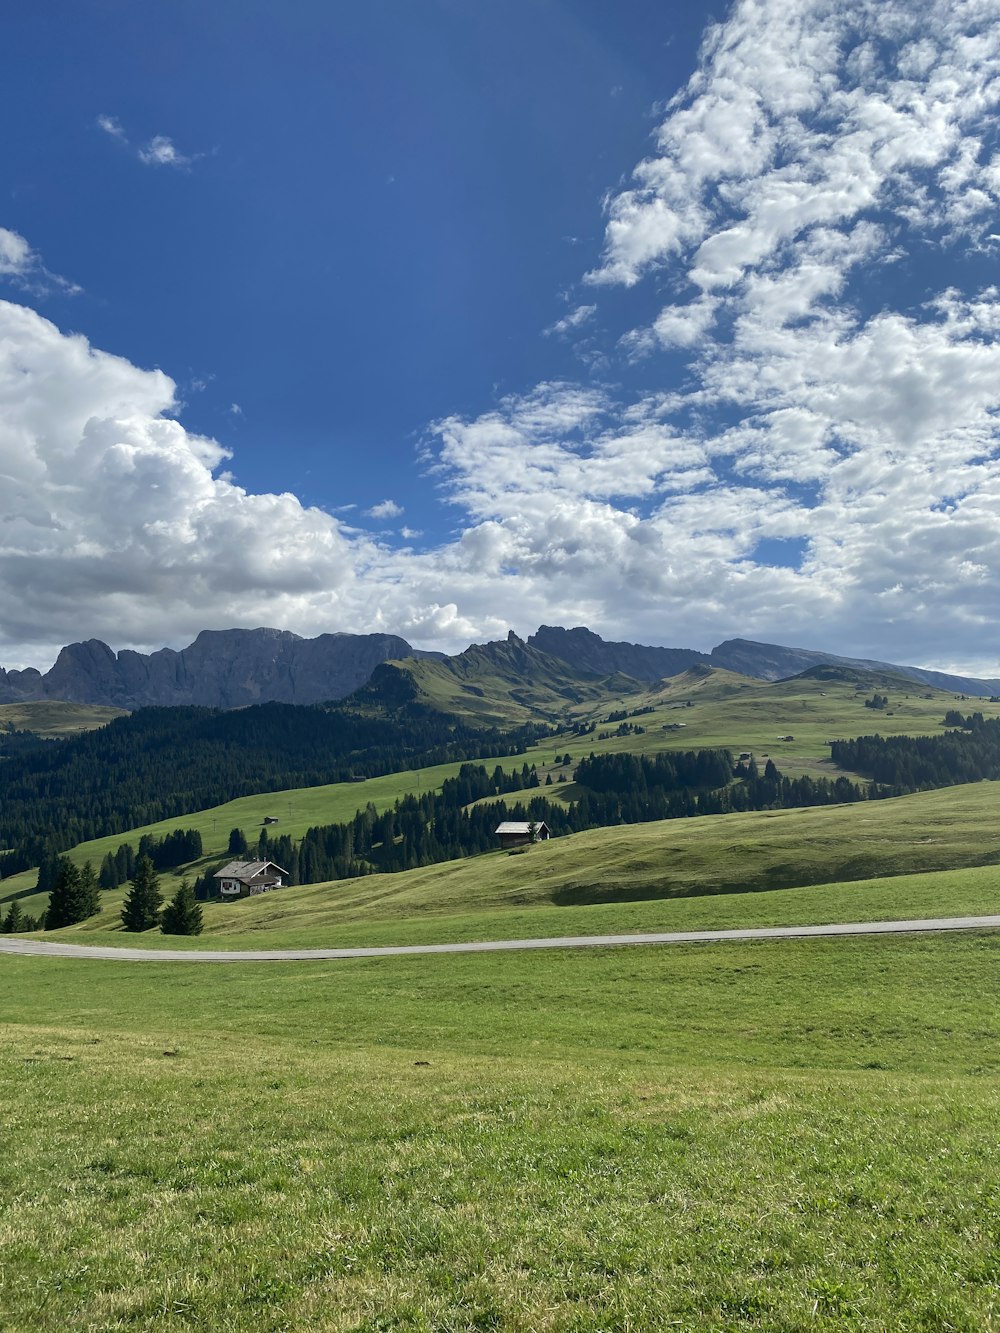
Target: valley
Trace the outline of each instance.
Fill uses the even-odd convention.
[[[8,1204],[0,1230],[0,1304],[12,1329],[343,1330],[690,1328],[694,1330],[988,1328],[996,1297],[998,1008],[992,983],[1000,933],[754,941],[703,944],[204,966],[0,955],[0,1076],[6,1093],[0,1171]],[[348,948],[992,915],[1000,903],[999,781],[950,782],[843,803],[751,809],[589,827],[510,853],[495,849],[411,868],[289,886],[236,903],[204,902],[200,936],[122,931],[126,884],[100,893],[100,911],[76,924],[23,937],[154,950]],[[469,764],[533,783],[501,799],[541,798],[566,813],[593,797],[591,754],[643,763],[727,751],[812,792],[841,777],[864,792],[868,774],[836,768],[831,742],[878,734],[979,755],[1000,708],[883,671],[819,664],[788,680],[755,679],[699,661],[657,682],[583,672],[513,639],[452,658],[387,662],[345,703],[286,715],[310,745],[309,770],[348,769],[348,779],[261,790],[66,846],[71,862],[97,866],[123,843],[193,828],[203,854],[159,875],[165,893],[224,862],[235,829],[253,852],[262,829],[297,846],[317,827],[409,811],[454,786]],[[201,715],[119,717],[54,702],[10,705],[42,749],[0,757],[0,775],[31,776],[74,744],[125,811],[135,727],[166,763],[223,755],[235,778],[257,719],[271,738],[274,776],[307,762],[282,750],[283,704]],[[1,910],[43,911],[34,865],[0,881]],[[381,745],[382,728],[415,737],[394,769]],[[95,727],[89,739],[41,742],[43,724],[53,737]],[[162,774],[149,764],[143,790],[158,801]],[[470,805],[491,815],[501,798],[487,793]],[[463,756],[423,762],[449,745]]]

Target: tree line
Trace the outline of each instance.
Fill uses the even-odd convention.
[[[3,760],[4,796],[0,817],[0,871],[6,877],[82,842],[219,805],[241,796],[346,781],[480,756],[505,757],[518,753],[550,730],[535,723],[507,732],[494,728],[479,730],[432,710],[416,710],[403,724],[389,716],[367,716],[334,706],[296,706],[271,703],[233,711],[188,707],[142,709],[107,726]]]
[[[125,931],[140,932],[159,926],[163,934],[184,935],[199,935],[203,928],[202,909],[195,899],[192,884],[185,878],[165,908],[156,869],[150,857],[144,854],[136,860],[120,915]],[[40,929],[53,930],[80,923],[98,914],[101,910],[99,881],[89,861],[80,869],[66,857],[58,857],[49,891],[48,905],[39,919],[26,915],[16,898],[0,923],[0,932],[15,933]]]
[[[832,743],[833,761],[871,779],[861,784],[846,778],[785,777],[770,758],[761,773],[754,759],[734,764],[731,753],[724,749],[661,753],[656,755],[592,754],[578,763],[574,776],[579,794],[571,803],[556,802],[539,793],[537,770],[527,763],[513,773],[468,762],[437,791],[405,796],[380,813],[371,802],[350,821],[311,827],[297,844],[285,833],[274,838],[264,827],[252,848],[237,828],[230,837],[230,859],[249,857],[274,861],[287,872],[289,883],[311,883],[404,870],[472,855],[496,848],[495,827],[504,820],[544,822],[553,836],[604,826],[743,811],[845,803],[894,796],[925,788],[1000,777],[1000,722],[1000,718],[937,737],[865,737]],[[95,877],[89,867],[79,873],[62,857],[55,859],[56,879],[65,874],[73,883],[52,885],[57,910],[45,922],[62,920],[59,893],[69,888],[79,901],[93,902]],[[112,856],[116,873],[123,857],[133,890],[140,865],[155,877],[156,840],[145,841],[136,852],[126,843]],[[224,862],[208,869],[191,889],[191,897],[215,897],[214,873]],[[176,850],[195,833],[190,829],[169,836]]]
[[[967,729],[949,731],[943,735],[922,737],[870,735],[831,743],[831,758],[838,765],[869,777],[882,789],[879,794],[892,795],[1000,777],[1000,719],[983,720],[974,714],[974,720]]]
[[[581,792],[571,803],[556,802],[539,793],[537,772],[526,764],[519,773],[505,774],[499,766],[490,774],[483,765],[463,764],[457,777],[446,780],[440,792],[405,796],[381,813],[370,803],[350,821],[311,827],[296,845],[286,833],[273,838],[264,828],[251,848],[239,828],[232,831],[229,855],[274,861],[285,871],[291,884],[315,883],[405,870],[479,854],[496,848],[495,828],[503,820],[544,822],[554,837],[598,827],[753,810],[861,801],[876,793],[847,779],[787,778],[769,760],[762,775],[754,763],[735,765],[728,750],[702,750],[645,757],[626,754],[593,755],[579,762],[574,777]],[[216,897],[215,874],[224,861],[207,869],[194,886],[197,898]],[[502,797],[530,790],[531,796],[511,803]]]

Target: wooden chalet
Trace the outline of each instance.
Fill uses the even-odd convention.
[[[547,825],[541,821],[504,821],[494,830],[500,841],[500,845],[502,849],[510,848],[529,844],[533,842],[548,840],[551,835]]]
[[[289,873],[272,861],[232,861],[214,874],[219,884],[220,895],[225,902],[256,895],[282,887]]]

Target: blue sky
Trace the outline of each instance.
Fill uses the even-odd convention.
[[[512,0],[378,0],[360,7],[320,4],[59,2],[8,15],[0,59],[0,281],[0,663],[47,665],[62,642],[96,635],[118,648],[185,644],[199,629],[268,623],[306,633],[384,629],[445,650],[542,623],[585,624],[609,637],[704,648],[735,635],[1000,674],[995,588],[1000,556],[998,200],[999,1],[767,0],[718,6]]]

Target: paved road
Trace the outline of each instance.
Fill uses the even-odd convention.
[[[662,945],[826,936],[848,936],[995,929],[1000,928],[1000,915],[854,923],[640,934],[602,935],[383,947],[237,951],[190,951],[82,945],[0,936],[0,953],[70,958],[139,962],[232,963],[332,960],[408,955],[444,954],[647,945]]]

